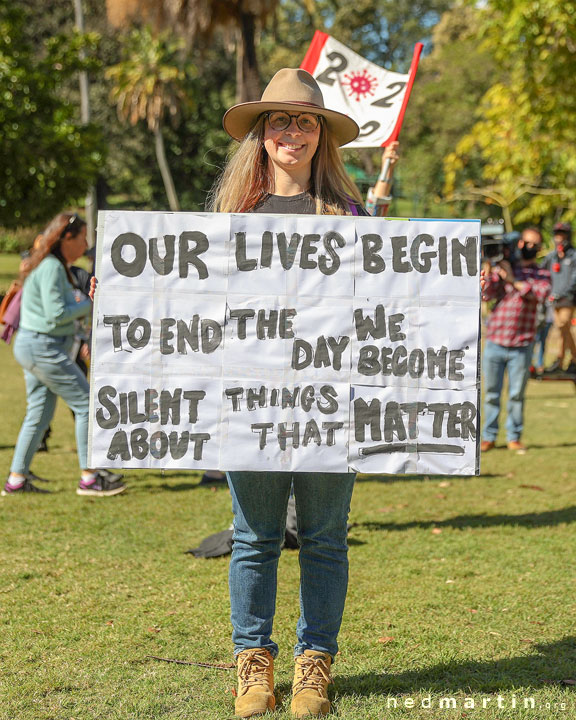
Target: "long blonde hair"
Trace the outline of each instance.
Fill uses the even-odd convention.
[[[272,177],[270,177],[268,155],[264,146],[264,130],[265,116],[261,115],[251,130],[240,143],[211,192],[208,201],[208,209],[217,212],[250,212],[270,193],[274,190]],[[356,186],[346,173],[336,142],[322,118],[318,148],[312,161],[310,193],[316,202],[316,214],[339,215],[351,215],[350,203],[362,206],[362,198]]]

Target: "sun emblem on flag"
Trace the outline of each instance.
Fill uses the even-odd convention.
[[[370,95],[374,95],[378,82],[377,78],[370,75],[366,68],[362,72],[348,73],[343,76],[347,79],[341,82],[343,86],[348,86],[348,94],[351,96],[355,95],[356,102],[357,101]]]

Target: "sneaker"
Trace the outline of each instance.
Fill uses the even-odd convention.
[[[249,717],[265,714],[268,710],[272,711],[275,709],[274,682],[273,677],[274,661],[269,651],[264,648],[255,648],[242,651],[237,656],[237,667],[238,687],[235,705],[235,714],[241,717]]]
[[[553,362],[550,366],[544,369],[544,374],[548,375],[553,374],[559,374],[563,372],[562,367],[562,361],[558,359]]]
[[[4,488],[1,492],[0,495],[3,496],[26,493],[50,494],[50,491],[42,489],[37,487],[30,481],[29,476],[25,476],[23,483],[20,485],[15,487],[11,485],[6,481]]]
[[[79,495],[95,496],[99,497],[116,495],[121,493],[126,489],[126,485],[122,482],[118,480],[110,480],[98,470],[95,474],[96,478],[92,483],[88,483],[81,479],[76,492]]]
[[[332,679],[330,672],[332,660],[329,654],[320,651],[306,650],[304,653],[295,657],[295,671],[293,685],[293,698],[291,704],[291,712],[296,718],[324,716],[330,712],[330,704],[327,691]]]
[[[509,450],[517,452],[517,454],[525,454],[526,452],[526,447],[523,443],[518,440],[519,441],[512,441],[508,442],[508,448]]]
[[[481,452],[487,452],[495,448],[495,441],[490,441],[484,440],[482,441],[481,442],[481,447],[480,445]]]
[[[568,366],[565,371],[566,374],[571,375],[576,375],[576,361],[572,360]]]

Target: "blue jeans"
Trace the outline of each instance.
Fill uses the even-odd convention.
[[[51,421],[55,410],[57,396],[61,396],[74,413],[78,456],[81,469],[87,469],[87,447],[89,404],[89,385],[81,370],[67,354],[72,345],[73,336],[57,337],[20,328],[17,334],[14,346],[15,358],[24,370],[27,400],[26,414],[18,437],[11,467],[12,472],[24,474],[29,471],[32,458],[39,446],[43,436]]]
[[[506,347],[487,341],[485,345],[483,359],[484,389],[485,387],[483,440],[496,441],[499,425],[500,402],[505,370],[508,374],[509,396],[508,400],[506,429],[507,433],[507,442],[516,441],[521,438],[523,427],[524,395],[532,357],[533,345],[521,347]]]
[[[229,575],[233,640],[236,654],[248,648],[264,647],[276,658],[278,647],[271,639],[276,600],[278,562],[284,537],[287,507],[291,486],[293,482],[298,525],[300,574],[300,616],[297,626],[296,656],[308,649],[325,652],[334,657],[338,651],[337,638],[342,619],[348,583],[347,524],[355,474],[267,472],[229,472],[228,477],[234,512],[234,540]]]

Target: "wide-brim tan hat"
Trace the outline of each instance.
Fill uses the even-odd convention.
[[[230,136],[238,141],[242,140],[254,125],[258,117],[264,112],[276,110],[311,112],[322,116],[325,120],[328,128],[341,146],[353,141],[358,136],[360,129],[356,122],[345,114],[325,108],[322,92],[313,76],[305,70],[285,68],[278,71],[271,80],[262,95],[261,100],[238,104],[229,109],[223,117],[223,127]]]

